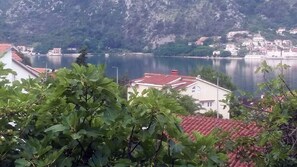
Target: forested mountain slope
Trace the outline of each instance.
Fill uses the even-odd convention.
[[[293,27],[297,25],[297,0],[8,0],[0,0],[0,41],[12,42],[18,44],[34,45],[40,51],[46,51],[52,47],[79,47],[83,44],[88,45],[91,50],[95,50],[119,48],[126,48],[132,50],[138,50],[149,49],[166,42],[174,41],[179,39],[188,40],[193,40],[200,36],[207,35],[219,35],[230,30],[247,29],[254,31],[263,31],[270,28],[275,28],[283,26],[288,27]]]

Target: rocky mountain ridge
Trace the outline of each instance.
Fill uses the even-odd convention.
[[[225,33],[230,30],[245,29],[259,30],[281,26],[297,26],[297,20],[294,16],[297,10],[297,0],[225,0],[223,1],[211,0],[107,0],[11,0],[0,0],[0,41],[5,41],[29,45],[31,44],[41,51],[45,51],[52,47],[79,47],[82,45],[86,45],[93,50],[97,50],[119,48],[126,48],[132,50],[137,50],[150,49],[167,42],[179,40],[194,40],[200,36],[209,35],[219,35]]]

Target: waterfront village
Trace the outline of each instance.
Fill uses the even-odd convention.
[[[276,30],[276,34],[282,37],[282,39],[276,39],[272,41],[267,40],[262,36],[260,32],[253,34],[248,31],[232,31],[227,33],[226,38],[227,41],[222,50],[216,50],[213,52],[213,56],[219,56],[222,51],[230,52],[231,57],[243,57],[249,59],[255,59],[253,58],[260,59],[297,59],[297,46],[293,45],[292,41],[285,38],[285,33],[292,35],[297,35],[297,28],[287,31],[286,28],[280,28]],[[204,41],[205,41],[211,38],[213,41],[217,41],[221,39],[221,36],[216,36],[214,37],[202,37],[198,39],[195,43],[197,45],[204,45]],[[220,48],[216,44],[208,46],[215,48]]]
[[[259,33],[252,33],[249,31],[230,31],[223,37],[227,39],[222,40],[223,36],[205,36],[199,37],[196,41],[187,43],[188,45],[205,46],[205,45],[213,49],[212,55],[206,55],[209,57],[230,57],[235,58],[258,59],[297,59],[297,47],[293,40],[286,39],[286,34],[293,36],[297,35],[297,28],[286,30],[286,28],[278,28],[275,32],[275,34],[283,38],[271,40],[264,39],[266,38]],[[67,55],[78,56],[78,48],[66,48],[67,54],[62,53],[62,48],[53,48],[47,52],[46,56],[58,56]],[[40,53],[33,52],[35,48],[26,46],[16,46],[17,50],[21,53],[28,56],[40,55]],[[222,52],[228,52],[227,56],[222,54]],[[213,41],[209,44],[206,44],[209,40]],[[108,53],[105,54],[108,55]],[[192,56],[195,57],[195,55]]]

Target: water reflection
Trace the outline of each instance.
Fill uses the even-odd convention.
[[[204,66],[210,66],[232,77],[232,80],[240,89],[251,92],[255,92],[257,88],[258,83],[264,82],[263,75],[254,73],[260,65],[262,61],[257,59],[250,59],[246,60],[242,59],[226,59],[222,60],[183,58],[166,58],[154,57],[150,55],[131,55],[127,54],[125,55],[112,55],[108,56],[100,55],[95,55],[88,58],[87,61],[93,64],[104,64],[106,68],[106,75],[110,77],[115,77],[116,71],[111,66],[116,66],[119,70],[119,76],[128,76],[131,80],[142,76],[145,72],[165,73],[169,73],[173,69],[179,70],[179,73],[183,75],[188,75],[196,68]],[[55,69],[63,67],[70,67],[75,60],[76,57],[70,56],[61,56],[63,57],[55,56],[50,57],[44,56],[31,57],[31,62],[34,67],[45,67],[46,63],[49,68],[53,68]],[[297,60],[267,60],[267,63],[272,66],[276,66],[280,63],[286,64],[291,66],[289,69],[283,72],[286,79],[292,88],[297,88],[297,75],[295,75],[297,71]]]

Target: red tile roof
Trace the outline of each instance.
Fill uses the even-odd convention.
[[[12,45],[10,44],[0,44],[0,53],[6,52],[6,51],[12,47]]]
[[[293,52],[297,52],[297,48],[292,48],[291,51]]]
[[[33,70],[39,73],[44,73],[48,70],[45,68],[32,68]]]
[[[0,44],[0,53],[2,53],[6,52],[13,47],[11,44]],[[13,50],[12,53],[12,58],[13,60],[21,62],[23,59],[18,55],[17,51]]]
[[[12,54],[12,58],[13,60],[21,62],[23,60],[18,54],[16,51],[13,51]]]
[[[193,84],[198,81],[200,82],[204,82],[205,83],[213,86],[216,87],[216,85],[202,79],[190,76],[188,76],[178,75],[178,73],[175,69],[174,71],[173,69],[172,74],[169,75],[152,73],[146,73],[145,72],[144,77],[136,79],[131,81],[131,83],[138,84],[151,84],[156,85],[161,87],[166,86],[170,86],[173,88],[178,89],[182,89],[187,87],[192,84]],[[229,91],[231,91],[224,88],[220,87],[219,87],[222,90]]]
[[[185,129],[183,130],[191,136],[189,137],[193,137],[190,135],[195,131],[196,131],[204,135],[207,135],[211,133],[214,129],[218,128],[226,132],[230,133],[231,137],[231,139],[235,139],[239,137],[253,137],[258,136],[256,135],[260,133],[260,128],[258,127],[254,124],[247,124],[239,121],[223,119],[219,119],[215,118],[198,116],[185,116],[187,117],[183,117],[183,122],[182,120],[181,126]],[[239,158],[237,158],[237,154],[233,152],[232,154],[232,152],[228,154],[229,158],[228,162],[230,167],[251,167],[255,165],[252,163],[247,163],[241,162]]]
[[[146,73],[144,77],[138,80],[141,80],[138,83],[154,84],[159,85],[165,85],[170,83],[174,81],[179,79],[181,77],[177,76],[168,75],[156,74],[152,74]]]
[[[180,89],[187,87],[187,86],[192,84],[197,81],[195,78],[195,77],[184,76],[178,75],[169,75],[150,73],[145,73],[143,78],[136,79],[132,81],[133,83],[142,84],[151,84],[161,86],[167,86],[169,85],[173,87],[173,88]]]

